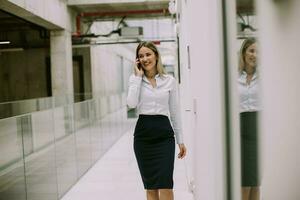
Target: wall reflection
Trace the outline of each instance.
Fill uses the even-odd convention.
[[[8,118],[10,119],[0,120],[0,144],[2,157],[1,155],[0,160],[0,167],[1,171],[0,186],[0,199],[3,200],[11,199],[12,200],[25,200],[26,198],[25,180],[24,167],[24,163],[22,159],[23,155],[22,136],[20,129],[18,129],[18,118]]]
[[[259,156],[258,125],[259,111],[261,110],[260,103],[259,72],[257,51],[258,51],[256,38],[257,32],[257,28],[255,4],[253,0],[236,0],[236,11],[237,37],[238,55],[239,57],[237,63],[238,69],[238,77],[237,84],[239,100],[240,132],[240,150],[241,182],[241,200],[258,200],[260,195],[259,192],[260,181],[259,174]]]
[[[60,103],[55,103],[55,99],[53,97],[53,105],[58,105],[51,109],[35,112],[15,117],[8,118],[0,120],[0,150],[2,155],[0,158],[0,200],[20,200],[24,199],[37,200],[56,200],[61,198],[73,185],[111,146],[122,134],[126,132],[130,127],[126,125],[127,115],[127,110],[125,106],[125,93],[121,93],[76,103],[61,103],[62,98],[59,98]]]

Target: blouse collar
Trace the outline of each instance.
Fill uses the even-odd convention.
[[[247,75],[246,71],[242,71],[239,78],[239,81],[244,82],[246,82]],[[254,73],[251,81],[252,81],[258,78],[258,73],[255,71]]]
[[[160,75],[158,72],[154,77],[156,79],[164,77],[162,76],[164,75]],[[145,75],[143,76],[143,80],[149,83],[149,81]]]

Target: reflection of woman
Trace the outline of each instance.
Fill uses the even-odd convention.
[[[148,200],[173,200],[173,174],[175,149],[174,132],[180,151],[177,158],[183,158],[186,153],[186,149],[183,143],[181,132],[180,119],[177,100],[177,89],[175,80],[171,75],[166,75],[162,66],[159,52],[153,43],[149,42],[141,42],[136,49],[136,64],[134,68],[134,73],[129,80],[129,89],[127,99],[127,103],[129,107],[133,108],[137,107],[139,117],[135,128],[134,137],[134,150],[140,172],[146,192]],[[173,126],[172,127],[168,117],[169,115]]]
[[[240,53],[240,60],[239,69],[240,75],[238,80],[238,84],[240,99],[241,144],[241,154],[242,188],[242,200],[259,200],[259,189],[258,158],[257,130],[257,114],[259,109],[258,92],[258,75],[256,70],[257,64],[257,44],[255,39],[249,38],[244,41],[241,48]]]

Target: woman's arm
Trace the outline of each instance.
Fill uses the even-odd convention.
[[[169,101],[169,105],[170,117],[175,135],[177,143],[178,144],[183,144],[182,130],[181,125],[181,119],[179,107],[177,86],[176,81],[173,77],[172,80],[172,87],[170,92]]]
[[[133,74],[133,75],[130,76],[129,81],[129,86],[127,98],[127,104],[129,108],[134,108],[138,105],[140,92],[141,85],[142,81],[142,77]]]
[[[178,91],[176,81],[177,80],[173,79],[172,88],[170,92],[169,103],[170,116],[177,143],[179,148],[178,158],[182,159],[183,158],[186,156],[186,152],[187,152],[186,148],[183,142],[182,130],[181,123],[181,119],[179,106],[178,95]]]

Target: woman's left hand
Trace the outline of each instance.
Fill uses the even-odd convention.
[[[179,151],[178,158],[180,159],[184,158],[186,155],[186,151],[187,151],[185,146],[182,142],[182,144],[178,144],[180,152]]]

